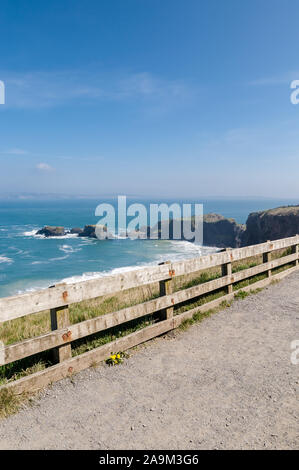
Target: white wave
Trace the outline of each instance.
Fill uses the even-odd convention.
[[[31,252],[24,250],[23,250],[13,246],[9,246],[8,249],[10,250],[14,250],[16,255],[27,255]]]
[[[217,252],[220,248],[212,247],[208,247],[197,245],[191,242],[185,241],[172,241],[165,241],[167,247],[164,253],[152,254],[152,260],[133,266],[131,265],[104,271],[86,272],[81,275],[76,275],[59,280],[49,280],[47,285],[36,285],[33,287],[27,288],[17,293],[30,292],[46,288],[50,285],[61,283],[72,284],[93,279],[97,279],[130,271],[142,269],[148,266],[156,266],[160,262],[169,260],[174,262],[192,257],[204,256],[210,253]],[[70,253],[77,250],[69,245],[60,245],[59,249],[65,253],[65,256],[58,257],[43,261],[35,261],[31,264],[43,264],[65,259],[70,256]],[[81,239],[79,246],[81,246],[86,243],[93,243],[94,239]],[[9,258],[4,257],[6,261],[2,261],[0,256],[0,262],[8,262]],[[157,242],[154,246],[158,248],[161,244]],[[62,237],[54,237],[58,239]]]
[[[16,293],[16,294],[20,295],[26,293],[31,293],[49,288],[49,283],[45,284],[46,281],[45,281],[39,285],[37,285],[34,287],[29,287],[22,289],[18,289]]]
[[[155,262],[150,264],[155,264],[158,262],[169,261],[173,262],[196,257],[203,256],[208,254],[217,252],[220,249],[216,247],[209,247],[198,245],[193,242],[185,241],[179,241],[170,240],[170,247],[174,251],[170,251],[163,253],[159,253],[155,258]]]
[[[209,253],[216,252],[220,249],[216,247],[210,247],[199,245],[193,242],[185,241],[176,241],[172,240],[171,243],[174,247],[176,249],[178,248],[184,252],[192,253],[196,253],[198,255],[202,256]]]
[[[12,259],[7,257],[3,255],[0,255],[0,264],[4,263],[8,263],[9,264],[13,263],[13,260]]]
[[[48,259],[50,260],[44,260],[34,261],[30,264],[34,265],[47,264],[48,264],[52,262],[63,260],[69,257],[68,253],[67,255],[60,257],[56,257]]]
[[[51,258],[50,257],[49,262],[63,260],[69,257],[68,253],[67,255],[60,257]]]
[[[186,259],[192,257],[203,256],[209,253],[217,252],[220,248],[212,247],[207,247],[199,245],[195,245],[193,242],[183,241],[170,241],[176,251],[156,255],[152,261],[142,263],[138,265],[115,268],[110,270],[95,272],[86,272],[81,275],[77,275],[62,279],[60,282],[70,284],[93,279],[98,279],[104,277],[123,273],[134,270],[143,269],[144,267],[155,266],[160,262],[167,261],[177,261]],[[158,244],[154,246],[158,246]]]
[[[34,230],[30,231],[26,231],[22,233],[23,236],[32,237],[39,239],[70,239],[77,238],[78,236],[78,234],[74,234],[68,233],[66,235],[60,236],[55,236],[47,237],[44,235],[39,235],[37,234],[38,230]]]
[[[81,274],[83,275],[78,275],[66,278],[61,280],[60,282],[69,284],[76,283],[88,280],[101,278],[126,272],[141,269],[143,269],[145,265],[141,265],[137,266],[127,266],[119,268],[115,268],[111,270],[106,271],[94,272],[88,272]]]
[[[74,253],[81,250],[81,248],[75,248],[69,245],[63,245],[59,247],[59,250],[69,254],[72,253]]]
[[[79,246],[90,245],[94,244],[96,241],[96,239],[92,238],[84,237],[80,237],[80,242]]]
[[[73,234],[69,233],[67,234],[62,236],[58,236],[44,237],[43,235],[43,238],[50,239],[48,238],[53,239],[71,239],[78,238],[78,234]]]
[[[22,235],[30,237],[30,236],[34,236],[36,235],[38,230],[34,230],[30,231],[27,231],[23,232],[23,234]]]

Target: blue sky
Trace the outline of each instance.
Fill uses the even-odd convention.
[[[6,86],[6,104],[0,106],[0,193],[46,193],[84,195],[106,195],[119,194],[170,197],[232,196],[299,197],[299,107],[290,103],[290,82],[299,78],[298,48],[299,36],[298,20],[299,2],[295,0],[56,0],[48,2],[37,0],[2,0],[0,6],[0,78]]]

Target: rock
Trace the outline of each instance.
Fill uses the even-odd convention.
[[[235,248],[240,246],[242,237],[245,230],[244,226],[239,224],[233,219],[224,217],[220,215],[211,213],[204,215],[203,220],[203,246],[215,246],[221,248],[229,248],[227,247]]]
[[[95,229],[96,225],[85,225],[84,229],[82,231],[79,235],[81,237],[87,237],[96,238]]]
[[[233,219],[229,219],[217,214],[207,214],[203,216],[203,246],[213,246],[221,248],[225,248],[229,247],[234,248],[240,246],[242,237],[245,227],[239,224]],[[158,239],[162,238],[163,229],[168,222],[166,221],[161,221],[152,230],[152,234],[155,233]],[[169,239],[173,239],[174,231],[173,229],[174,221],[170,219],[169,224]],[[181,240],[185,240],[183,233],[183,218],[178,222],[181,223]],[[148,238],[150,235],[150,227],[144,227],[140,230],[147,233]],[[193,216],[191,219],[191,230],[194,231],[195,219]]]
[[[264,211],[256,212],[249,214],[246,224],[246,231],[243,233],[242,238],[241,245],[245,246],[262,243],[268,240],[274,240],[294,236],[299,233],[299,205],[295,206],[286,206]]]
[[[66,233],[64,227],[45,226],[40,230],[37,233],[37,235],[43,235],[47,237],[60,236],[64,236]]]
[[[234,219],[224,217],[220,215],[211,213],[203,215],[203,245],[208,246],[214,246],[220,248],[234,248],[262,243],[268,240],[274,240],[293,236],[299,233],[299,205],[297,206],[287,206],[249,214],[246,226],[238,224]],[[164,221],[158,223],[152,230],[152,234],[155,233],[158,239],[162,239],[163,228],[169,223],[169,240],[174,239],[174,219],[168,222]],[[84,229],[78,228],[73,228],[69,233],[76,234],[80,237],[97,238],[96,231],[96,225],[85,225]],[[64,227],[56,227],[46,226],[37,232],[38,235],[43,235],[47,237],[62,236],[69,232],[65,231]],[[150,236],[150,227],[146,226],[140,229],[140,238],[144,233],[148,239]],[[183,235],[183,219],[178,219],[181,226],[181,240],[185,239]],[[104,235],[104,238],[108,238],[107,226],[102,226]],[[195,221],[194,216],[191,220],[191,228],[193,231]]]
[[[81,237],[97,238],[96,231],[96,225],[85,225],[84,229],[83,230],[79,235]],[[104,232],[107,232],[107,227],[105,226],[100,226],[102,227]]]
[[[72,234],[76,234],[80,235],[83,231],[83,229],[81,228],[79,228],[75,227],[77,228],[72,228],[70,232]]]

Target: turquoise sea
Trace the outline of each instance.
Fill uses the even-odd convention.
[[[198,256],[214,250],[187,242],[173,241],[116,239],[103,241],[81,238],[69,235],[57,238],[45,238],[36,236],[36,231],[45,225],[61,225],[66,228],[79,227],[97,222],[99,218],[94,215],[96,206],[103,202],[111,202],[115,204],[115,200],[99,200],[76,199],[72,200],[36,200],[0,201],[0,297],[12,295],[33,289],[45,288],[61,281],[72,282],[88,279],[126,270],[134,266],[156,264],[162,261],[181,259]],[[204,213],[215,212],[227,217],[233,217],[240,223],[245,223],[249,212],[290,204],[298,204],[299,200],[226,200],[188,200],[179,202],[204,203]],[[128,200],[128,204],[138,202],[148,205],[149,201],[141,200]],[[151,202],[174,202],[169,200]]]

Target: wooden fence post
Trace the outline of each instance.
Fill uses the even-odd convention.
[[[226,263],[221,266],[222,272],[222,276],[232,276],[232,264],[233,263],[230,262]],[[233,292],[233,285],[231,284],[230,283],[227,287],[227,293],[230,294]],[[225,252],[230,253],[231,251],[231,249],[226,247]]]
[[[174,273],[173,274],[171,270],[169,272],[170,278],[166,280],[162,281],[159,282],[160,292],[160,296],[168,295],[173,293],[173,283],[172,276]],[[169,319],[173,317],[174,309],[174,307],[168,307],[170,308],[163,309],[161,312],[160,318],[161,320],[165,320]],[[169,264],[170,266],[171,262],[169,261],[165,261],[167,262],[160,263],[161,265],[165,264]]]
[[[63,306],[65,307],[61,307],[55,308],[50,310],[51,322],[51,331],[55,330],[60,329],[67,327],[70,323],[68,306]],[[53,348],[54,360],[56,362],[62,362],[72,357],[71,348],[71,344],[67,344],[54,349]],[[66,342],[69,336],[66,334],[62,336],[65,337]]]
[[[267,263],[271,261],[271,251],[263,253],[263,263]],[[270,268],[269,270],[268,268],[267,273],[268,278],[270,278],[272,276],[272,272]],[[270,243],[270,240],[267,240],[267,243]]]
[[[294,245],[292,247],[292,252],[293,254],[297,254],[297,259],[295,261],[295,266],[298,267],[299,263],[298,255],[299,253],[299,248],[298,244]],[[296,235],[297,237],[299,236],[297,235]]]

